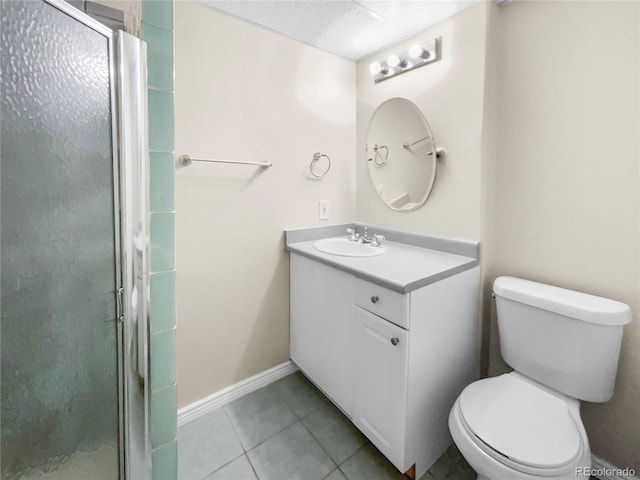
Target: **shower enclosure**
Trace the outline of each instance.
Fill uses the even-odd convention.
[[[121,31],[116,33],[61,0],[1,1],[0,49],[2,78],[1,107],[0,233],[1,265],[1,479],[150,479],[148,375],[148,238],[146,90],[146,44]]]

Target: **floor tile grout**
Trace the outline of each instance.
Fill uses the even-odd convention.
[[[243,451],[247,454],[256,448],[279,434],[299,421],[298,418],[289,406],[285,404],[289,409],[293,415],[296,419],[295,421],[285,426],[279,430],[269,437],[261,441],[247,450],[238,435],[233,422],[227,414],[227,412],[225,409],[225,414],[229,420],[232,428],[237,437]],[[225,408],[225,406],[220,408]]]
[[[353,457],[360,451],[370,444],[370,442],[367,438],[367,441],[360,447],[343,461],[339,464],[338,465],[338,469]]]
[[[246,456],[248,462],[254,472],[254,474],[258,480],[259,480],[257,473],[253,467],[250,461],[246,451],[239,437],[235,427],[223,405],[217,409],[209,413],[212,413],[218,410],[221,410],[230,426],[242,450],[242,453],[236,457],[212,471],[204,475],[200,480],[204,480],[208,476],[213,474],[219,471],[238,459],[243,456]]]
[[[301,421],[317,411],[322,407],[320,406],[309,412],[306,415],[302,416],[298,415],[294,409],[290,404],[285,397],[282,396],[279,392],[275,391],[275,394],[280,398],[281,398],[284,403],[291,411],[296,418]],[[276,382],[272,382],[272,383],[268,385],[264,388],[269,388]],[[303,378],[308,381],[306,377]],[[324,396],[320,391],[319,393]]]
[[[317,443],[333,464],[335,467],[332,471],[339,467],[338,466],[338,465],[333,459],[329,453],[324,447],[322,444],[316,437],[307,425],[306,426],[302,420],[299,421],[302,425],[314,440]]]
[[[251,461],[251,460],[247,453],[243,454],[245,455],[250,466],[253,472],[256,479],[259,480],[260,480],[260,478],[256,469]]]
[[[251,460],[248,454],[269,440],[277,436],[284,431],[299,422],[308,432],[308,429],[302,420],[321,408],[319,407],[313,410],[304,416],[298,415],[288,401],[278,392],[274,391],[275,395],[282,400],[284,404],[291,413],[295,419],[295,421],[276,432],[272,435],[247,450],[241,439],[240,439],[233,421],[231,419],[225,406],[220,407],[223,411],[230,424],[243,451],[243,454],[247,459],[257,480],[260,480],[258,473]],[[322,446],[312,434],[313,439],[324,450]],[[262,388],[270,388],[274,382]],[[335,464],[333,461],[329,455],[329,459]]]
[[[204,480],[206,477],[211,475],[215,473],[224,468],[236,460],[246,454],[244,452],[239,455],[240,456],[235,457],[226,463],[215,469],[215,470],[208,473],[203,476],[202,476],[200,480]]]
[[[220,407],[228,421],[235,436],[243,451],[243,454],[246,454],[247,452],[239,436],[235,426],[225,407],[225,406]]]
[[[346,420],[345,425],[348,423],[350,428],[353,423],[349,417],[337,407],[302,374],[301,379],[293,378],[289,381],[275,387],[275,381],[270,384],[262,387],[269,392],[264,398],[271,398],[265,405],[270,405],[274,402],[281,402],[285,408],[280,407],[280,419],[287,420],[291,422],[258,443],[247,448],[240,437],[240,433],[249,438],[260,438],[260,435],[251,434],[252,430],[244,432],[244,425],[248,420],[250,426],[252,423],[252,415],[257,415],[261,418],[262,406],[256,411],[254,406],[247,410],[245,406],[240,405],[236,410],[229,408],[235,401],[219,407],[211,413],[220,410],[230,429],[223,440],[231,447],[230,439],[232,438],[239,443],[241,449],[241,453],[202,477],[201,480],[227,467],[234,462],[239,461],[240,457],[244,457],[249,465],[249,467],[256,480],[261,480],[256,467],[248,455],[267,442],[281,435],[285,431],[300,423],[303,430],[298,431],[300,435],[303,431],[311,437],[308,441],[315,443],[314,450],[319,447],[317,451],[318,459],[321,451],[329,460],[329,462],[322,460],[325,466],[331,468],[329,472],[323,477],[323,480],[329,477],[337,471],[337,476],[349,480],[349,478],[345,472],[344,466],[364,450],[373,447],[371,454],[367,454],[348,467],[350,472],[354,468],[358,469],[357,465],[364,460],[373,455],[375,456],[371,458],[384,457],[367,437],[363,436],[361,440],[350,439],[341,450],[334,452],[338,458],[345,454],[361,441],[364,442],[345,458],[339,462],[333,458],[329,452],[332,448],[327,449],[319,439],[327,436],[319,426],[323,424],[323,420],[336,417],[336,421],[341,420]],[[447,450],[436,462],[448,456],[451,463],[450,468],[444,477],[436,477],[431,473],[432,477],[437,480],[443,480],[457,468],[466,464],[466,460],[459,453],[455,456]],[[383,468],[387,475],[391,474],[387,466],[380,465],[374,468]],[[283,422],[281,420],[270,426],[275,427],[280,427]],[[310,420],[308,418],[319,412],[320,417],[314,417]],[[264,461],[257,457],[259,466]],[[401,475],[403,474],[394,467],[394,471]],[[262,473],[269,474],[270,467]],[[269,451],[271,447],[268,447],[261,455]],[[240,417],[237,416],[244,412],[248,414]],[[315,427],[317,432],[312,431],[311,425]],[[243,398],[256,392],[252,392],[240,398]],[[270,429],[262,430],[263,433],[267,433]],[[277,458],[270,460],[277,463]],[[248,405],[252,405],[253,398]],[[333,447],[330,443],[326,447]],[[316,471],[317,475],[322,471]],[[206,465],[203,464],[200,470]],[[236,414],[236,418],[231,416]],[[236,426],[236,420],[239,422]],[[320,398],[316,398],[319,394]],[[259,403],[255,405],[263,405]],[[335,413],[332,409],[336,409]],[[310,426],[306,424],[310,422]],[[430,473],[430,468],[427,473]],[[330,439],[334,437],[327,437]]]

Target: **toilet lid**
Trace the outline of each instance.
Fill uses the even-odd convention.
[[[460,396],[460,411],[465,422],[471,431],[483,442],[492,449],[518,463],[537,468],[558,468],[571,463],[581,451],[581,442],[579,432],[565,401],[512,374],[506,374],[478,381],[466,387]]]

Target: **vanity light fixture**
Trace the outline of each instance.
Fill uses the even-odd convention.
[[[414,69],[434,62],[440,59],[440,37],[421,44],[412,45],[407,51],[397,54],[392,54],[385,60],[381,62],[374,62],[370,64],[369,69],[374,78],[375,83],[382,81]]]

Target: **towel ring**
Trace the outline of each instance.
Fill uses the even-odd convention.
[[[314,153],[309,166],[309,170],[312,176],[316,178],[320,178],[324,177],[331,167],[331,161],[329,156],[319,152]],[[314,171],[314,168],[318,162],[323,158],[324,156],[327,160],[327,167],[323,172],[319,174]]]
[[[388,147],[384,145],[380,145],[380,146],[376,144],[373,149],[375,153],[374,154],[374,162],[377,166],[381,166],[387,162],[388,158],[389,151]],[[383,159],[382,157],[381,150],[385,148],[385,154]]]

